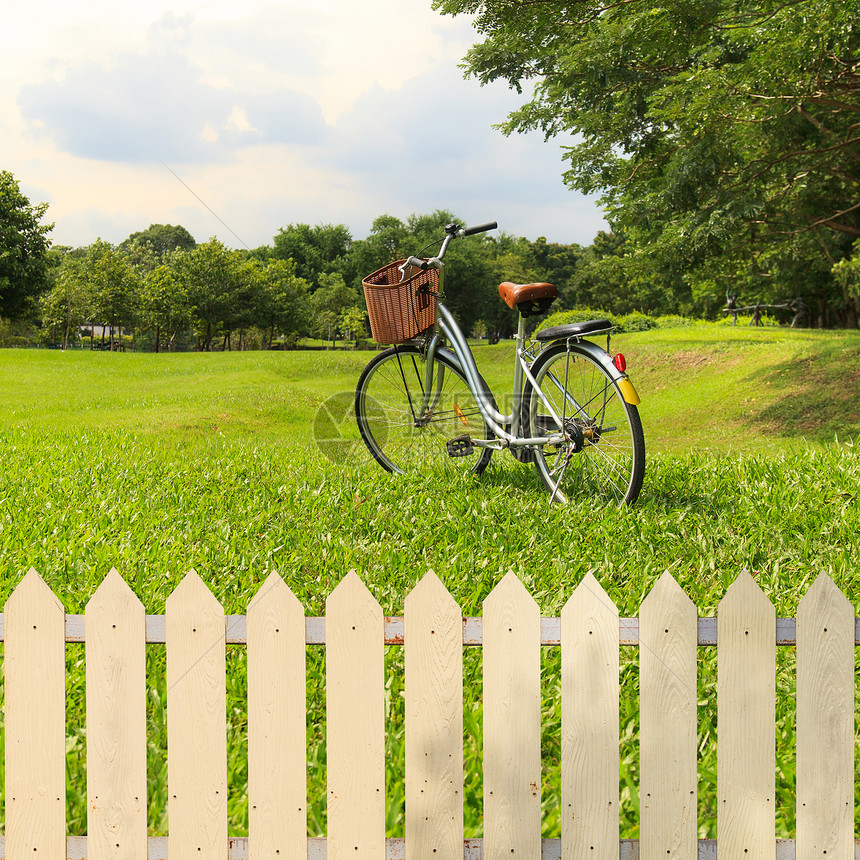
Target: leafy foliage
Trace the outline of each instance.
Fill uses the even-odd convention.
[[[273,241],[272,255],[276,258],[284,260],[292,259],[304,278],[315,287],[321,274],[335,272],[346,275],[347,260],[352,240],[349,230],[343,225],[320,225],[312,227],[306,224],[292,224],[279,230]]]
[[[41,223],[48,207],[47,203],[33,205],[25,195],[21,193],[18,183],[10,172],[2,170],[0,174],[0,318],[18,319],[27,316],[35,310],[37,297],[49,288],[49,262],[48,253],[50,242],[47,235],[54,225]]]
[[[643,0],[580,0],[574,3],[545,0],[513,5],[505,0],[436,0],[435,7],[449,14],[470,14],[483,38],[465,57],[465,71],[483,82],[503,80],[531,97],[501,125],[507,133],[540,128],[547,136],[572,132],[578,141],[567,149],[567,183],[585,192],[602,192],[612,226],[629,241],[629,253],[619,266],[632,277],[648,277],[675,291],[674,281],[701,278],[696,269],[718,267],[721,294],[727,290],[749,297],[774,298],[777,291],[813,295],[820,321],[856,325],[856,312],[848,318],[829,277],[808,277],[809,269],[827,272],[860,233],[860,167],[857,116],[860,106],[860,21],[852,4],[837,0],[753,0],[749,2],[676,0],[656,6]]]
[[[186,228],[180,225],[151,224],[146,230],[133,233],[119,245],[120,250],[128,251],[135,247],[142,248],[149,248],[159,261],[163,261],[165,257],[177,250],[191,251],[196,247],[196,241]]]
[[[334,344],[341,337],[358,345],[368,331],[361,279],[380,267],[413,254],[433,255],[449,223],[461,223],[451,211],[439,210],[402,220],[387,214],[376,219],[366,240],[353,240],[344,225],[292,225],[280,231],[273,246],[251,252],[230,250],[215,238],[203,244],[182,241],[185,228],[155,225],[115,247],[99,240],[88,248],[53,248],[53,289],[41,304],[44,343],[65,347],[78,341],[82,325],[120,329],[135,349],[261,349],[280,342],[291,348],[303,337],[314,336]],[[495,343],[514,334],[518,316],[499,299],[498,286],[503,280],[523,283],[547,281],[558,286],[560,299],[550,311],[603,308],[599,315],[618,320],[631,314],[716,317],[727,300],[724,283],[731,262],[694,277],[661,269],[640,253],[629,232],[600,232],[589,247],[486,233],[453,242],[446,258],[445,299],[466,332]],[[821,258],[803,268],[805,256],[773,266],[783,281],[802,269],[806,283],[840,294],[840,309],[860,308],[860,297],[846,265],[834,268]],[[827,323],[826,307],[813,306],[813,323]],[[539,316],[528,319],[529,331],[544,325]]]

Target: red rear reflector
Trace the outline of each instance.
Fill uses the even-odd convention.
[[[622,373],[626,371],[626,360],[623,354],[619,353],[613,357],[613,362],[617,369]]]

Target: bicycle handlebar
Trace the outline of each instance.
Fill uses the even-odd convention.
[[[462,229],[459,234],[465,236],[466,236],[489,231],[498,228],[497,222],[491,222]]]
[[[470,227],[463,228],[456,224],[450,224],[445,227],[446,235],[438,254],[426,260],[412,256],[408,257],[400,268],[401,272],[405,272],[406,268],[412,267],[425,270],[431,267],[440,268],[443,258],[452,239],[461,236],[467,236],[489,231],[497,228],[497,222],[493,221]]]

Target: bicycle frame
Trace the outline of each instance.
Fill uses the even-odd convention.
[[[529,437],[521,436],[522,396],[524,379],[528,377],[555,420],[562,426],[562,421],[538,387],[531,373],[526,357],[524,320],[521,316],[517,334],[513,381],[513,411],[508,415],[497,410],[486,396],[474,357],[462,332],[445,304],[437,303],[437,330],[430,339],[427,349],[427,356],[424,410],[429,406],[430,393],[433,389],[433,358],[443,339],[447,338],[454,348],[452,355],[458,368],[466,378],[484,420],[498,438],[494,440],[472,439],[474,446],[500,449],[507,447],[520,448],[551,443],[558,444],[564,439],[561,435],[553,436]]]

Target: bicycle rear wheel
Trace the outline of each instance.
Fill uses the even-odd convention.
[[[565,502],[576,497],[592,498],[603,503],[632,504],[638,496],[643,482],[645,459],[644,434],[636,407],[626,402],[609,372],[587,352],[573,344],[557,343],[544,350],[532,368],[534,379],[562,422],[555,420],[530,382],[524,389],[524,401],[528,410],[528,425],[534,437],[563,434],[564,441],[556,445],[547,445],[535,450],[535,466],[553,501]]]
[[[445,444],[456,437],[467,435],[472,439],[493,439],[493,432],[486,424],[464,376],[456,367],[446,351],[437,351],[434,362],[430,396],[427,409],[422,413],[425,396],[427,362],[422,350],[411,344],[389,348],[378,355],[367,365],[358,381],[355,398],[356,419],[363,440],[376,461],[387,470],[394,473],[431,472],[437,471],[480,474],[490,461],[492,449],[475,447],[467,456],[450,457]],[[481,379],[485,394],[492,403],[492,397]]]

